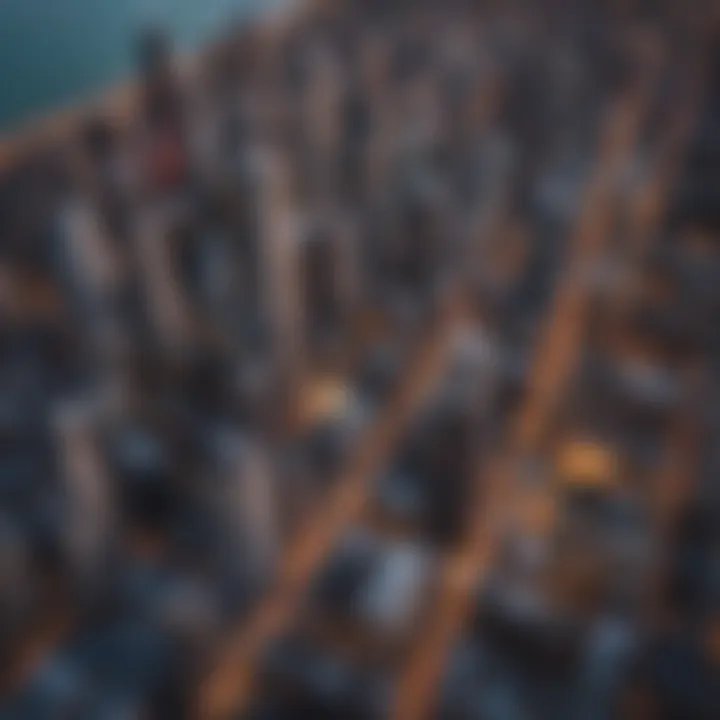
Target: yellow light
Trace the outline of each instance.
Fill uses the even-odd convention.
[[[305,387],[301,397],[300,413],[304,421],[310,425],[328,419],[341,416],[346,412],[349,402],[349,394],[346,385],[338,380],[325,378],[311,382]]]
[[[606,488],[615,483],[617,475],[617,459],[612,450],[591,441],[575,441],[565,445],[560,451],[557,465],[558,473],[563,484],[568,486]]]

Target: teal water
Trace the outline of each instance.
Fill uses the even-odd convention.
[[[133,40],[138,30],[151,25],[160,25],[168,30],[178,48],[189,49],[218,33],[233,19],[245,19],[262,10],[279,4],[279,0],[0,0],[0,132],[11,131],[21,126],[24,121],[91,97],[105,87],[129,76],[133,69]]]

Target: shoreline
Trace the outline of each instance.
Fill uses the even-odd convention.
[[[132,118],[139,88],[135,74],[131,78],[109,86],[93,96],[52,110],[47,114],[28,119],[21,128],[5,134],[0,131],[0,178],[33,153],[69,139],[80,123],[94,115],[102,115],[121,128]],[[311,8],[316,0],[286,0],[277,7],[272,7],[258,13],[245,22],[230,21],[230,26],[218,37],[209,39],[194,50],[177,54],[179,73],[184,77],[198,70],[209,55],[218,48],[243,32],[252,30],[266,36],[265,43],[282,33],[298,16]]]

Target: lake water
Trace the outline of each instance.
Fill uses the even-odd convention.
[[[154,24],[167,29],[178,48],[189,49],[214,35],[234,18],[246,19],[261,10],[278,5],[279,0],[0,0],[0,133],[16,129],[26,119],[44,115],[56,108],[75,103],[128,76],[133,71],[133,42],[138,30]]]

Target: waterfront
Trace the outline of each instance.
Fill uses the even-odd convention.
[[[59,2],[44,0],[5,0],[0,6],[0,134],[16,130],[28,121],[89,98],[107,86],[126,78],[133,71],[132,40],[138,31],[150,25],[165,27],[180,49],[190,49],[221,31],[231,21],[246,20],[259,10],[278,4],[277,0],[132,0],[63,0]]]

